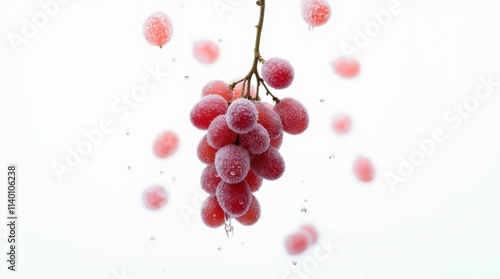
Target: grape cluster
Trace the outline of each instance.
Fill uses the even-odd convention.
[[[234,96],[234,89],[238,83],[228,84],[220,80],[213,80],[202,88],[202,98],[193,107],[190,114],[191,123],[197,128],[206,131],[197,148],[197,154],[200,161],[206,164],[201,176],[201,188],[210,195],[203,203],[201,213],[203,222],[209,227],[215,228],[224,224],[226,220],[234,218],[240,223],[247,226],[255,224],[260,219],[260,205],[253,193],[261,187],[263,180],[275,180],[280,178],[285,170],[285,162],[279,151],[283,138],[283,132],[295,135],[300,134],[308,128],[309,118],[306,108],[297,100],[289,97],[281,99],[273,98],[277,103],[274,107],[260,101],[260,97],[242,93],[239,98]],[[262,66],[263,76],[261,83],[265,82],[272,88],[279,89],[287,87],[293,82],[293,69],[287,60],[279,59],[271,59]]]

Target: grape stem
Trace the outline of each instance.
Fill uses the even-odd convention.
[[[266,95],[270,95],[274,102],[278,103],[280,100],[270,92],[270,91],[262,77],[259,74],[257,68],[259,62],[263,64],[265,62],[264,58],[260,54],[260,43],[264,20],[265,10],[265,0],[257,0],[256,3],[260,8],[260,12],[258,24],[255,26],[257,30],[254,51],[254,58],[252,66],[250,71],[244,78],[229,85],[232,90],[238,83],[243,82],[242,89],[241,97],[246,98],[252,100],[260,100],[259,95],[259,88],[261,84],[266,90]],[[257,82],[256,95],[253,99],[250,92],[252,76],[255,76]]]

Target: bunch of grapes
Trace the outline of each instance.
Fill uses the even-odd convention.
[[[234,218],[243,225],[253,225],[260,219],[260,205],[254,194],[261,187],[263,180],[275,180],[280,178],[285,170],[285,162],[279,151],[285,133],[296,135],[305,131],[309,123],[309,117],[306,109],[298,100],[287,97],[280,100],[273,95],[273,99],[276,103],[272,108],[267,104],[260,101],[258,94],[258,86],[262,85],[266,88],[284,89],[292,83],[294,76],[293,68],[288,61],[280,58],[272,58],[264,62],[261,70],[262,78],[256,73],[258,83],[255,97],[251,96],[248,77],[238,82],[230,84],[220,80],[210,81],[202,90],[202,99],[193,106],[189,118],[196,128],[207,131],[201,140],[197,148],[198,157],[206,166],[201,176],[201,188],[210,195],[202,205],[201,213],[203,222],[209,227],[215,228],[221,226],[228,220]],[[241,82],[243,83],[241,96],[235,99],[234,88]]]

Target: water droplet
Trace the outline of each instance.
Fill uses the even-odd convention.
[[[309,31],[313,31],[314,30],[314,26],[310,25],[308,28]]]
[[[163,269],[163,272],[167,272],[167,269]]]
[[[330,161],[331,160],[335,159],[335,155],[334,154],[330,154],[329,157]]]
[[[172,182],[175,182],[176,181],[176,177],[174,176],[172,176],[171,179]]]
[[[130,170],[133,168],[130,166],[128,166],[127,169]]]
[[[308,202],[308,199],[304,199],[304,202]]]
[[[301,213],[306,214],[307,212],[307,208],[306,207],[302,207],[301,209]]]
[[[191,78],[188,76],[184,76],[184,80],[187,81]]]
[[[130,135],[130,132],[127,127],[126,134],[126,135]]]
[[[164,171],[160,171],[160,175],[164,175]]]
[[[218,246],[217,248],[220,252],[222,250],[222,246]]]
[[[231,218],[229,216],[225,215],[225,223],[224,228],[228,237],[228,238],[232,238],[234,233],[234,228],[232,224],[231,223]]]
[[[242,242],[241,245],[244,246],[247,244],[244,242]]]
[[[304,183],[305,181],[306,180],[302,180],[301,183]]]
[[[322,104],[325,100],[324,98],[320,98],[319,100]]]
[[[292,261],[293,266],[294,265],[297,265],[298,262],[296,261]]]
[[[224,41],[222,39],[218,39],[218,43],[222,43]]]
[[[157,239],[155,237],[150,237],[150,242],[153,242]]]
[[[234,170],[233,172],[232,170],[230,173],[231,176],[234,176],[235,174]]]
[[[171,61],[172,63],[176,63],[176,58],[172,58]]]

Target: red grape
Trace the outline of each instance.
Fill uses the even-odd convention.
[[[234,92],[230,89],[228,84],[225,82],[221,80],[213,80],[205,85],[202,90],[202,96],[213,95],[219,95],[223,97],[227,102],[231,102],[233,100]]]
[[[337,59],[333,64],[334,70],[338,75],[343,77],[346,78],[351,78],[355,77],[359,74],[360,70],[360,66],[358,62],[355,59],[346,57],[344,57]]]
[[[215,161],[215,157],[216,153],[218,150],[214,148],[209,145],[207,140],[207,136],[205,134],[201,140],[197,147],[197,155],[200,161],[206,164],[213,164]]]
[[[254,156],[251,161],[251,169],[258,175],[265,179],[270,180],[275,180],[281,177],[285,170],[285,163],[282,157],[276,148],[270,146],[268,150],[261,154]]]
[[[271,87],[277,89],[282,89],[286,88],[290,86],[294,78],[294,71],[292,66],[287,60],[275,57],[268,60],[263,64],[261,69],[262,77],[267,84]]]
[[[247,149],[249,153],[254,154],[260,154],[264,152],[269,148],[270,142],[269,136],[265,128],[260,124],[256,124],[254,128],[247,133],[239,135],[239,145]]]
[[[178,136],[174,133],[170,131],[166,131],[159,135],[155,141],[153,148],[153,150],[156,156],[160,158],[165,158],[173,154],[177,149],[179,144],[179,140]]]
[[[299,134],[303,132],[307,129],[309,122],[309,118],[308,113],[305,107],[298,101],[292,98],[287,97],[280,100],[281,101],[275,105],[274,109],[280,117],[282,121],[283,125],[283,131],[294,135]]]
[[[210,145],[215,148],[220,148],[228,144],[233,144],[236,140],[238,135],[234,131],[229,128],[227,124],[225,115],[218,115],[210,124],[207,133],[207,140]]]
[[[225,222],[225,214],[218,201],[216,195],[210,195],[204,202],[201,207],[201,214],[202,220],[207,227],[216,228],[222,226]]]
[[[217,187],[221,180],[221,179],[218,175],[214,164],[210,164],[205,167],[205,168],[202,173],[200,181],[201,181],[201,186],[203,190],[210,194],[215,194],[216,190]]]
[[[348,115],[340,114],[336,116],[335,116],[332,122],[332,129],[338,134],[345,134],[349,132],[352,124],[351,119]]]
[[[315,227],[309,224],[305,224],[299,229],[299,233],[301,233],[307,236],[308,238],[308,244],[309,246],[315,244],[317,240],[318,236],[318,233]]]
[[[231,103],[231,104],[227,110],[226,119],[229,128],[237,133],[242,134],[246,133],[253,129],[257,122],[258,114],[257,110],[253,102],[247,99],[243,98],[239,98]]]
[[[254,195],[252,195],[251,202],[249,209],[244,214],[240,216],[235,218],[238,222],[242,224],[242,225],[249,226],[253,225],[259,220],[261,212],[260,205],[258,201]]]
[[[172,34],[172,27],[171,23],[169,19],[165,14],[160,13],[156,13],[149,16],[146,20],[144,24],[143,32],[146,39],[150,44],[155,45],[162,47],[165,44],[170,41]]]
[[[293,234],[288,236],[285,240],[285,245],[287,252],[291,255],[297,255],[303,253],[308,247],[308,242],[309,244],[308,238],[305,234],[301,233],[295,233]]]
[[[213,42],[208,40],[205,40],[195,43],[193,51],[195,57],[199,62],[207,64],[210,64],[215,62],[219,56],[220,50],[219,52],[219,47]]]
[[[283,132],[281,135],[274,139],[271,139],[270,142],[270,146],[272,146],[276,148],[277,149],[279,149],[281,147],[283,140]]]
[[[166,204],[167,200],[167,194],[165,190],[162,186],[154,186],[145,190],[143,196],[143,200],[147,208],[154,210],[157,210],[161,208]]]
[[[358,157],[354,165],[354,172],[357,178],[361,181],[367,183],[373,180],[375,173],[374,167],[372,163],[368,158],[364,157]]]
[[[237,183],[242,181],[246,176],[250,168],[250,157],[248,151],[244,148],[240,146],[232,144],[230,144],[223,147],[218,150],[215,156],[215,165],[217,172],[222,180],[228,183]]]
[[[239,82],[241,83],[236,84],[233,90],[234,91],[234,95],[233,100],[236,100],[241,97],[243,82]],[[250,94],[252,98],[256,98],[256,94],[254,86],[250,86]],[[245,83],[245,96],[247,93],[247,86]]]
[[[226,113],[228,109],[228,105],[226,101],[222,96],[216,95],[209,95],[202,98],[192,109],[190,114],[190,118],[193,125],[198,129],[207,130],[210,124],[215,117]]]
[[[280,116],[273,110],[268,107],[269,104],[265,104],[261,102],[254,102],[258,112],[258,121],[267,131],[269,135],[270,139],[276,138],[282,134],[283,129],[283,125]]]
[[[330,6],[326,0],[304,0],[302,3],[302,16],[305,21],[311,26],[316,27],[314,26],[319,26],[325,24],[329,19],[331,15],[331,10]]]
[[[259,176],[254,172],[251,170],[250,169],[246,177],[245,176],[245,180],[248,184],[250,188],[251,192],[255,192],[259,190],[263,182],[263,178]]]
[[[217,199],[224,212],[231,216],[237,217],[242,215],[246,213],[250,206],[252,198],[252,195],[249,187],[246,181],[242,181],[234,184],[227,183],[223,181],[221,181],[218,186],[216,192]]]

